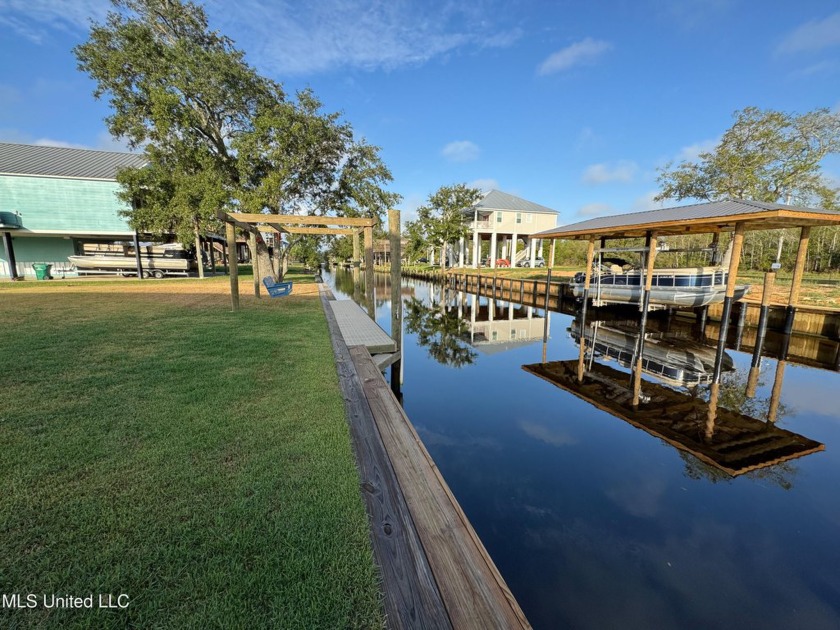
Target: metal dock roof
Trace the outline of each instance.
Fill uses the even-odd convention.
[[[535,235],[540,238],[583,239],[604,237],[613,238],[644,236],[647,231],[653,231],[660,235],[715,232],[733,230],[736,223],[743,223],[746,230],[759,230],[821,225],[840,224],[840,212],[772,203],[743,200],[727,200],[595,218],[545,231]]]

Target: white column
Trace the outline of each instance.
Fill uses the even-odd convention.
[[[465,252],[465,239],[462,235],[459,240],[459,267],[464,268]]]
[[[512,238],[511,255],[510,259],[511,267],[514,267],[516,264],[517,242],[518,236],[514,231]]]
[[[536,254],[536,241],[533,237],[529,237],[530,255],[530,268],[534,268],[535,264]]]
[[[491,239],[489,256],[490,260],[490,267],[495,269],[496,265],[496,261],[497,235],[494,230],[491,235]]]
[[[539,239],[539,256],[540,258],[544,258],[543,251],[543,245],[544,239]]]
[[[473,253],[472,251],[473,266],[478,269],[480,262],[480,236],[477,227],[474,232],[473,239]]]
[[[502,248],[501,258],[507,258],[508,246],[508,238],[509,237],[505,236],[503,241]]]

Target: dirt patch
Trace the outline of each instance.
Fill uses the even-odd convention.
[[[174,303],[199,306],[230,306],[230,286],[228,278],[212,278],[203,280],[191,279],[153,280],[114,280],[86,279],[65,281],[59,280],[44,282],[0,283],[0,292],[9,295],[89,294],[105,295],[130,295],[137,298],[144,296],[150,301],[156,303]],[[318,296],[318,285],[314,283],[299,283],[295,282],[291,296],[272,300],[277,303],[287,299],[312,298]],[[249,276],[239,280],[240,299],[242,303],[256,302],[253,281]],[[260,292],[262,301],[272,301],[262,286]]]

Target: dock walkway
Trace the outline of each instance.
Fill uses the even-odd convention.
[[[368,513],[375,558],[381,574],[388,628],[529,628],[529,623],[385,380],[364,344],[351,345],[345,338],[337,316],[345,307],[331,299],[331,293],[322,286],[321,297],[329,328],[361,483],[361,489]]]

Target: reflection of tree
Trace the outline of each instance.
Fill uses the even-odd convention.
[[[722,375],[720,383],[719,406],[740,413],[749,417],[764,420],[768,419],[770,408],[770,398],[750,398],[746,395],[748,374],[736,370]],[[788,410],[785,405],[780,403],[777,410],[776,421],[784,417]]]
[[[334,276],[335,286],[338,291],[347,295],[353,296],[354,292],[353,274],[349,271],[344,270],[340,268],[336,268],[334,271]]]
[[[473,363],[477,355],[461,338],[467,330],[467,323],[459,318],[456,311],[448,310],[441,303],[441,308],[429,307],[415,297],[410,297],[405,303],[404,319],[407,332],[416,334],[420,345],[427,348],[430,356],[441,364],[455,367],[459,367]]]
[[[754,481],[761,481],[773,483],[784,490],[790,490],[793,486],[793,478],[798,474],[799,470],[792,462],[783,462],[748,472],[742,475]],[[699,480],[704,478],[714,484],[721,482],[731,482],[734,478],[717,467],[709,465],[687,452],[679,450],[678,453],[685,466],[684,475],[690,479]]]

